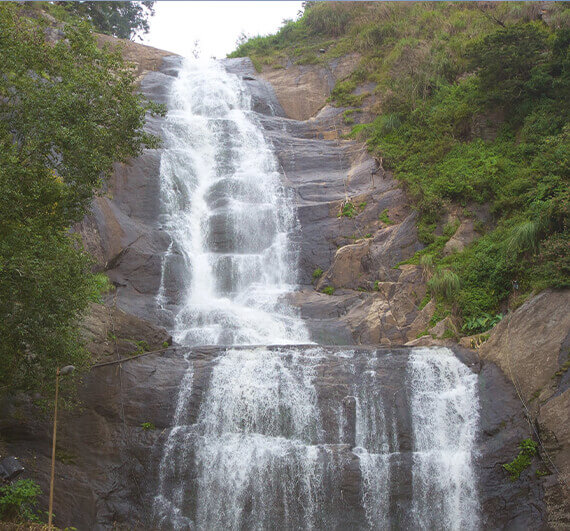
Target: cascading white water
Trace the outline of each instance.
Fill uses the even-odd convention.
[[[281,299],[296,282],[296,254],[289,241],[295,226],[295,211],[279,180],[275,158],[250,107],[250,98],[241,80],[213,62],[186,61],[171,91],[161,166],[164,228],[172,238],[164,257],[158,302],[165,312],[173,314],[172,327],[176,341],[184,345],[235,345],[215,351],[214,357],[187,355],[188,369],[181,383],[172,429],[167,438],[160,464],[158,492],[154,504],[155,525],[162,529],[337,529],[344,528],[394,529],[399,528],[477,529],[478,511],[473,464],[477,419],[476,377],[446,349],[417,349],[392,360],[406,364],[396,389],[385,385],[387,359],[355,350],[328,351],[322,347],[266,347],[271,344],[291,345],[309,342],[305,325]],[[348,507],[356,480],[356,503]]]
[[[375,370],[366,370],[357,391],[356,442],[362,476],[362,496],[368,524],[373,529],[397,528],[410,526],[416,529],[477,529],[479,524],[476,481],[473,465],[478,419],[477,377],[446,348],[416,348],[411,351],[407,366],[410,393],[409,402],[413,440],[412,453],[412,507],[408,514],[394,522],[394,515],[390,515],[390,480],[396,481],[404,466],[398,437],[396,413],[392,404],[386,403],[387,396]],[[371,359],[369,365],[378,365],[378,359]]]
[[[466,366],[458,361],[448,349],[417,349],[410,355],[409,368],[411,388],[411,404],[413,432],[415,445],[413,457],[413,513],[419,529],[476,529],[478,525],[478,510],[475,475],[473,467],[474,446],[478,421],[477,378]]]
[[[215,61],[185,61],[173,86],[168,105],[169,111],[164,128],[165,146],[161,160],[162,219],[164,228],[171,235],[172,243],[164,257],[159,302],[165,308],[175,303],[174,339],[181,344],[275,344],[308,342],[307,332],[303,324],[279,297],[291,291],[296,281],[296,256],[288,238],[295,225],[295,213],[280,182],[276,160],[250,108],[250,97],[239,77],[228,73]],[[176,285],[172,288],[172,277],[176,277]]]

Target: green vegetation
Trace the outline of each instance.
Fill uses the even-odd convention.
[[[58,461],[64,464],[75,464],[77,457],[75,454],[58,446],[56,448],[56,452],[55,456]]]
[[[463,331],[470,335],[487,331],[501,321],[504,315],[500,314],[492,316],[488,314],[485,314],[481,316],[476,318],[471,317],[466,319],[462,327],[462,331]]]
[[[424,269],[430,281],[431,294],[472,328],[475,321],[519,305],[529,294],[548,287],[570,287],[570,191],[570,106],[570,4],[562,3],[511,2],[490,4],[470,3],[371,3],[309,2],[299,20],[287,23],[277,35],[246,41],[232,56],[253,55],[265,65],[288,59],[324,62],[357,51],[362,57],[352,74],[338,82],[331,95],[334,104],[346,107],[345,120],[363,104],[357,89],[365,83],[375,83],[373,111],[378,115],[372,123],[355,125],[351,136],[362,139],[405,186],[418,212],[418,236],[427,246],[406,263],[431,262]],[[469,209],[477,232],[477,240],[461,252],[444,253],[444,247],[458,226],[442,227],[445,212]],[[357,213],[355,206],[346,204],[339,215],[353,218]],[[490,215],[478,218],[483,203]],[[325,48],[325,54],[316,54],[317,48]]]
[[[106,34],[125,39],[133,39],[149,31],[148,19],[154,14],[154,1],[131,2],[127,1],[118,2],[106,1],[99,2],[95,1],[56,1],[54,7],[46,6],[51,12],[64,18],[69,14],[88,21],[100,32]]]
[[[27,6],[7,3],[0,5],[0,116],[0,296],[0,336],[0,377],[4,392],[17,389],[51,390],[57,366],[72,364],[80,369],[86,365],[88,357],[80,343],[77,322],[90,301],[97,301],[110,286],[105,276],[91,274],[91,258],[83,251],[79,238],[71,234],[73,224],[81,220],[93,197],[112,170],[113,163],[139,154],[145,146],[156,147],[159,139],[142,131],[146,112],[163,112],[163,108],[146,101],[135,92],[135,72],[118,54],[97,47],[90,24],[75,20],[63,26],[64,37],[53,44],[44,40],[49,23],[41,14],[29,18]]]
[[[323,270],[319,267],[317,267],[313,272],[312,276],[314,280],[319,279],[323,274]]]
[[[429,303],[431,299],[431,295],[428,293],[426,293],[426,294],[421,301],[418,307],[419,312],[420,311]]]
[[[568,359],[561,365],[560,369],[556,371],[554,377],[556,377],[563,376],[570,368],[570,354],[568,354]]]
[[[353,218],[362,212],[363,212],[367,205],[367,202],[362,202],[357,205],[350,201],[345,201],[341,205],[340,211],[337,217],[344,217]]]
[[[382,222],[387,225],[392,225],[394,222],[389,218],[388,213],[388,209],[384,209],[379,215],[379,220]]]
[[[428,287],[433,295],[442,297],[445,299],[450,300],[458,291],[460,287],[460,280],[457,274],[452,271],[445,269],[441,270],[438,270],[432,278],[428,282]]]
[[[141,424],[141,428],[145,431],[151,431],[156,429],[155,425],[153,423],[149,422],[144,422],[142,423]]]
[[[502,465],[505,470],[510,474],[511,482],[519,479],[520,475],[531,463],[533,457],[537,454],[538,448],[537,443],[530,439],[525,439],[518,444],[520,451],[516,458],[512,462]]]
[[[322,291],[323,293],[329,295],[333,295],[335,291],[335,288],[332,286],[327,286],[322,289]]]
[[[338,215],[338,217],[346,217],[351,218],[355,217],[358,213],[358,212],[355,206],[352,202],[345,202],[341,207],[341,209]]]
[[[41,489],[33,480],[27,479],[22,479],[7,485],[0,487],[0,519],[17,522],[39,522],[39,519],[35,512],[35,508],[37,504],[37,498],[41,493]]]
[[[359,112],[359,110],[357,109],[348,109],[343,112],[343,120],[346,125],[350,125],[354,123],[354,119],[353,115]]]
[[[133,352],[132,355],[139,355],[150,351],[150,348],[147,342],[143,340],[138,340],[133,342],[137,347],[136,351]]]

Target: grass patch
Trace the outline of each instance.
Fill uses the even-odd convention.
[[[421,301],[418,307],[418,310],[421,311],[429,303],[431,299],[431,295],[428,293],[426,293],[426,294]]]

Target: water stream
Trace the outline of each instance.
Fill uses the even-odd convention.
[[[187,355],[188,369],[181,383],[173,424],[163,449],[153,514],[158,529],[400,529],[477,529],[478,503],[473,465],[478,416],[476,376],[447,349],[420,349],[385,355],[359,349],[295,346],[309,343],[307,327],[283,297],[296,287],[297,255],[291,236],[297,229],[294,202],[282,184],[272,148],[265,138],[243,81],[215,62],[185,61],[171,90],[161,166],[162,222],[172,241],[164,257],[158,304],[169,321],[176,341],[183,345],[227,345],[209,356]]]

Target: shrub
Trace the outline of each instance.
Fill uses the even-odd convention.
[[[113,285],[106,274],[102,273],[95,273],[91,278],[91,292],[90,299],[94,302],[102,302],[102,295],[112,290],[113,289]]]
[[[151,431],[156,429],[155,425],[153,423],[149,422],[144,422],[140,425],[143,430],[147,431]]]
[[[462,330],[470,335],[472,334],[484,332],[488,330],[494,326],[503,319],[503,314],[497,314],[493,316],[488,314],[484,314],[476,318],[472,317],[466,319],[462,327]]]
[[[534,261],[532,273],[535,287],[539,289],[544,287],[553,286],[559,288],[570,287],[570,235],[568,231],[561,233],[556,233],[546,239],[541,243],[539,252]]]
[[[518,444],[520,451],[516,458],[512,462],[502,465],[505,470],[509,472],[511,481],[519,479],[520,475],[531,463],[532,459],[537,453],[538,448],[537,443],[530,439],[525,439]]]
[[[341,205],[341,209],[337,217],[346,217],[351,218],[355,217],[358,213],[356,208],[354,204],[351,202],[346,202]]]
[[[35,513],[35,507],[37,503],[37,496],[41,495],[41,490],[37,483],[29,479],[23,479],[2,487],[0,487],[0,518],[7,520],[32,521],[38,523],[39,519]]]
[[[315,280],[321,277],[323,273],[323,270],[319,267],[317,267],[313,272],[312,276],[314,280]]]
[[[322,291],[323,293],[329,295],[333,295],[335,291],[335,288],[332,286],[327,286],[322,289]]]
[[[511,230],[508,242],[507,249],[510,253],[517,254],[527,251],[534,251],[538,248],[540,233],[540,223],[537,221],[525,221],[514,226]]]
[[[435,263],[434,260],[434,256],[431,254],[425,253],[427,254],[422,254],[419,258],[419,265],[422,267],[425,278],[430,278],[433,273]]]

